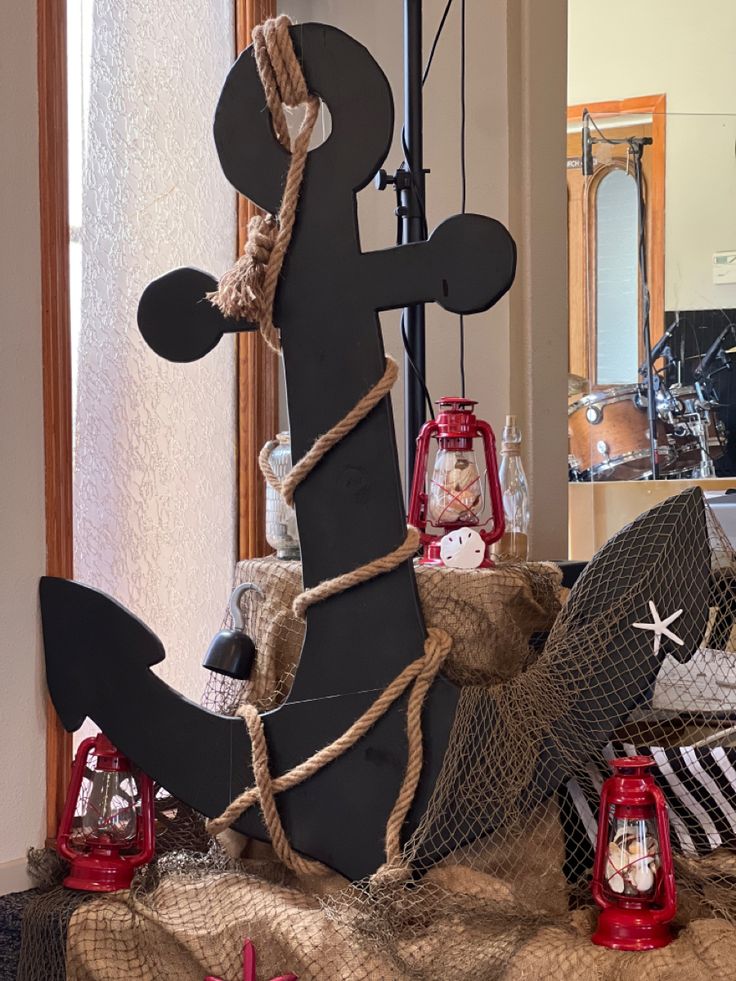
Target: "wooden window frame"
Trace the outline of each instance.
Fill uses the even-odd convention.
[[[273,439],[279,427],[279,358],[266,344],[258,332],[237,334],[238,442],[238,552],[240,559],[261,556],[270,552],[265,536],[265,485],[257,460],[261,448],[267,440]],[[253,27],[276,14],[276,0],[235,0],[236,51],[241,52],[250,42]],[[238,256],[245,249],[248,223],[257,210],[248,199],[238,195]]]
[[[37,65],[39,108],[39,185],[42,291],[42,338],[45,476],[46,574],[73,579],[73,554],[72,391],[69,276],[67,57],[66,1],[60,0],[37,0]],[[269,350],[258,334],[239,334],[237,342],[238,431],[238,555],[243,558],[266,554],[264,484],[257,466],[258,450],[278,429],[278,358]],[[55,839],[71,772],[73,736],[65,731],[47,695],[46,732],[46,831],[48,844]],[[236,52],[249,44],[252,28],[268,16],[275,16],[275,0],[234,0]],[[242,251],[253,206],[241,196],[238,200],[238,251]]]
[[[641,114],[651,115],[653,144],[647,151],[651,156],[651,186],[646,189],[648,211],[656,217],[650,224],[648,246],[650,305],[650,335],[652,345],[664,334],[665,292],[665,192],[666,168],[666,94],[645,96],[568,106],[567,111],[567,122],[580,120],[585,107],[596,120],[612,116]],[[592,388],[602,387],[593,383],[596,377],[596,319],[590,312],[595,310],[595,275],[584,297],[584,322],[588,327],[582,340],[584,359]],[[612,164],[595,174],[585,189],[584,212],[587,216],[586,234],[590,269],[595,269],[596,239],[596,214],[595,201],[600,181],[618,165]],[[640,355],[644,357],[640,339]]]

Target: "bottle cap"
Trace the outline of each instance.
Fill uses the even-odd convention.
[[[516,427],[516,415],[506,415],[505,426],[509,428]]]

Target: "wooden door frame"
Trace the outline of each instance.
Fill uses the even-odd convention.
[[[265,539],[265,484],[256,459],[264,443],[274,437],[279,427],[279,358],[266,344],[258,332],[237,334],[238,442],[238,555],[240,559],[261,556],[271,551]],[[236,49],[238,53],[250,44],[253,27],[276,14],[276,0],[235,0]],[[238,195],[238,256],[243,252],[247,238],[247,226],[256,209],[248,199]]]
[[[68,161],[66,41],[66,3],[55,0],[37,0],[37,61],[39,112],[39,182],[42,302],[42,343],[45,480],[46,574],[68,578],[73,578],[72,441],[72,396],[69,277]],[[47,694],[46,702],[46,830],[48,843],[55,839],[71,771],[72,735],[65,731]]]
[[[595,119],[615,116],[641,114],[651,115],[653,144],[647,151],[650,155],[652,180],[651,187],[647,189],[647,209],[654,217],[650,225],[648,242],[650,305],[650,332],[652,345],[664,334],[665,292],[665,192],[666,168],[666,94],[658,94],[645,96],[567,106],[567,122],[580,120],[586,107]],[[588,218],[584,233],[587,237],[588,247],[594,257],[595,239],[595,211],[590,205],[594,198],[600,179],[595,180],[596,174],[585,190],[588,205],[586,211]],[[590,374],[595,347],[591,342],[592,338],[588,336],[587,342],[589,378],[594,376]],[[585,322],[590,325],[587,306],[590,296],[585,296]]]
[[[42,291],[42,340],[45,476],[46,574],[73,579],[73,516],[71,335],[70,337],[66,3],[61,0],[37,0],[37,62],[39,109],[39,185]],[[238,427],[238,555],[248,557],[266,553],[264,484],[256,463],[260,446],[274,435],[278,426],[278,359],[267,347],[258,334],[240,334],[237,345]],[[46,842],[54,842],[70,777],[72,758],[72,735],[65,731],[47,695],[46,704]],[[252,28],[266,17],[275,15],[275,0],[234,0],[236,52],[249,44]],[[252,207],[242,196],[238,201],[238,251],[242,251]]]

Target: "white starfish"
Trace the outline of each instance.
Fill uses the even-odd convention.
[[[679,637],[667,628],[682,614],[683,610],[679,609],[664,620],[661,619],[654,602],[650,600],[648,604],[653,618],[653,623],[634,623],[632,627],[654,631],[654,654],[657,655],[659,651],[662,637],[665,636],[680,646],[684,646],[684,640]]]

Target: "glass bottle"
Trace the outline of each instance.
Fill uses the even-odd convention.
[[[526,561],[528,554],[528,533],[530,520],[529,495],[526,477],[521,459],[521,433],[517,426],[515,415],[507,415],[502,437],[501,458],[499,477],[503,500],[505,523],[505,534],[492,548],[494,558],[505,560]]]
[[[283,499],[277,490],[267,483],[266,488],[266,538],[270,546],[275,549],[277,558],[282,559],[300,559],[300,549],[295,511]],[[276,443],[269,456],[270,465],[276,477],[281,480],[292,470],[290,435],[287,430],[276,435]]]

